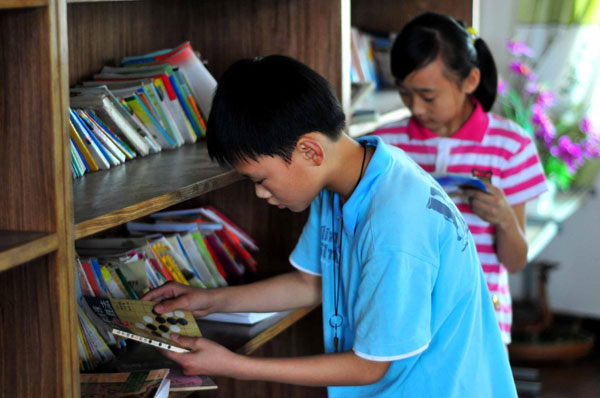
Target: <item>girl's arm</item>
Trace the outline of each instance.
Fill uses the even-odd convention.
[[[501,189],[484,181],[488,189],[488,193],[472,190],[465,190],[465,194],[474,213],[484,220],[495,225],[496,229],[495,243],[496,247],[496,253],[499,260],[505,267],[509,273],[515,273],[523,269],[527,263],[527,255],[528,245],[526,240],[524,231],[525,219],[525,208],[524,204],[511,207],[508,202],[504,193]]]
[[[234,353],[218,344],[206,339],[178,336],[174,338],[183,347],[189,348],[191,352],[182,354],[164,350],[163,354],[181,365],[185,374],[201,374],[213,376],[222,376],[246,380],[259,380],[310,386],[325,386],[358,385],[372,384],[382,378],[389,368],[389,362],[381,362],[366,360],[349,351],[333,354],[326,354],[294,358],[262,358],[250,357]]]

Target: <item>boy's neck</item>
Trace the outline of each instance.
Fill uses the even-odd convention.
[[[327,189],[335,192],[340,195],[340,201],[343,205],[352,194],[358,182],[364,175],[370,160],[373,154],[373,147],[367,145],[363,146],[353,139],[348,136],[343,134],[334,145],[334,164],[330,171],[330,177]],[[363,157],[364,159],[364,167],[363,164]]]

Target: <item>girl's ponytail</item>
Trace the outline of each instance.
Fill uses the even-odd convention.
[[[480,83],[473,95],[480,103],[484,111],[490,111],[495,101],[497,93],[498,77],[495,61],[489,48],[483,39],[477,38],[474,43],[474,46],[477,53],[478,63],[478,67],[480,71]]]

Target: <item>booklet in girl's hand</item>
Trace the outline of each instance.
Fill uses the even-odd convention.
[[[473,189],[485,192],[489,192],[488,191],[484,183],[479,179],[475,177],[468,176],[456,174],[446,174],[444,175],[440,175],[434,176],[435,180],[442,186],[447,193],[453,192],[459,189]]]

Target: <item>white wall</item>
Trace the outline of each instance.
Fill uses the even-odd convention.
[[[559,267],[549,273],[548,294],[552,309],[557,311],[595,317],[600,317],[600,195],[594,197],[569,219],[564,222],[558,235],[536,259],[557,262]],[[510,39],[514,30],[518,6],[517,0],[480,0],[480,35],[489,45],[495,57],[501,75],[506,73],[510,57],[505,48],[505,40]],[[516,300],[524,295],[524,280],[525,274],[521,273],[510,277],[511,291]],[[596,191],[600,192],[600,179],[596,179]]]

